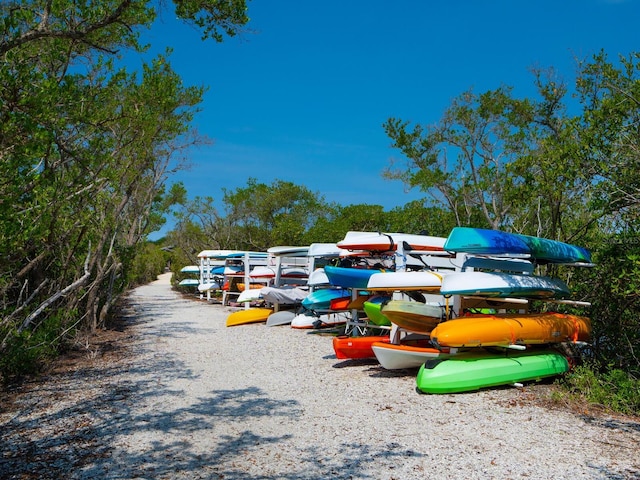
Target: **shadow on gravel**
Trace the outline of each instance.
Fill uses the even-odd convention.
[[[163,379],[170,377],[196,382],[200,380],[177,358],[166,356],[143,364],[131,364],[131,357],[110,366],[100,364],[54,374],[37,382],[37,388],[30,388],[2,413],[4,419],[0,426],[0,478],[40,479],[69,478],[74,479],[191,478],[260,479],[288,479],[321,478],[349,479],[362,469],[371,471],[372,466],[384,459],[385,463],[420,454],[391,443],[381,451],[373,451],[370,446],[342,444],[338,455],[326,447],[326,439],[320,439],[317,447],[300,451],[295,445],[295,432],[306,427],[297,423],[302,412],[296,400],[274,400],[257,387],[234,390],[215,390],[186,407],[172,408],[172,399],[182,397],[186,392],[163,385]],[[249,425],[275,415],[292,424],[292,431],[280,436],[263,436],[248,428],[239,428],[238,433],[214,436],[211,432],[222,423],[242,422]],[[265,470],[256,466],[256,457],[266,445],[283,445],[297,453],[290,468],[284,472],[254,474],[251,470]],[[133,433],[153,439],[146,450],[125,443]],[[211,448],[204,451],[200,439],[210,437]],[[179,332],[190,328],[188,324],[177,323],[172,328]],[[374,478],[358,474],[356,478]],[[169,335],[166,331],[157,334]],[[143,316],[137,323],[145,321]]]

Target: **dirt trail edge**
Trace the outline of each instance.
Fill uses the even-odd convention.
[[[124,319],[126,328],[63,362],[47,376],[27,383],[3,396],[0,405],[0,478],[143,479],[422,479],[628,479],[640,477],[640,424],[630,419],[584,415],[542,408],[529,401],[536,387],[509,388],[454,395],[421,395],[415,392],[415,371],[386,371],[373,361],[339,361],[333,353],[331,337],[283,326],[273,327],[257,324],[226,328],[225,320],[231,309],[183,297],[171,289],[168,274],[129,293]]]

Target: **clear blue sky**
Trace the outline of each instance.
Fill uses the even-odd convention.
[[[452,99],[471,87],[477,94],[504,85],[512,85],[516,96],[525,97],[534,95],[532,67],[553,67],[570,83],[574,77],[577,59],[585,59],[604,49],[611,58],[640,50],[640,0],[461,0],[457,1],[401,0],[256,0],[249,2],[250,32],[220,43],[200,41],[200,32],[179,24],[166,13],[143,38],[158,51],[168,45],[175,49],[170,61],[187,85],[203,85],[209,87],[194,126],[215,143],[191,152],[192,169],[173,176],[169,182],[182,181],[191,197],[209,195],[220,201],[223,187],[233,190],[246,185],[249,176],[267,184],[279,179],[302,185],[339,204],[379,204],[389,209],[423,196],[420,192],[405,192],[402,183],[382,179],[381,172],[392,158],[401,159],[400,153],[392,149],[381,125],[390,117],[426,124],[437,122]]]

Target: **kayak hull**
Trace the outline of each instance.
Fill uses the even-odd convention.
[[[355,359],[376,358],[372,348],[373,343],[389,343],[389,336],[346,336],[342,335],[340,336],[334,337],[333,342],[334,351],[338,359]]]
[[[569,370],[568,360],[562,355],[556,352],[548,351],[534,352],[504,353],[464,353],[444,359],[435,359],[426,361],[420,368],[416,380],[417,388],[420,392],[437,394],[448,393],[455,393],[479,390],[485,388],[537,380],[562,374]]]
[[[570,342],[584,342],[589,341],[591,330],[590,318],[558,313],[533,313],[531,314],[514,314],[472,315],[440,323],[431,332],[431,339],[437,346],[459,347],[506,346],[518,344],[522,345]]]
[[[250,308],[231,313],[226,320],[226,326],[229,327],[253,323],[266,322],[267,318],[273,313],[273,309],[269,308]]]
[[[396,300],[391,300],[381,309],[381,313],[385,315],[392,323],[405,330],[425,334],[429,334],[435,326],[445,318],[445,309],[438,305],[432,305],[414,301]]]
[[[445,356],[449,356],[449,350],[439,350],[434,348],[427,338],[419,342],[414,342],[407,344],[397,344],[377,342],[372,345],[372,349],[375,356],[382,367],[388,370],[405,369],[418,368],[428,360]]]

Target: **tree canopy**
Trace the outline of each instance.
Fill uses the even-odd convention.
[[[171,169],[178,164],[186,148],[201,141],[189,125],[202,98],[203,88],[186,86],[172,69],[167,55],[160,55],[134,72],[119,66],[120,55],[127,50],[143,51],[138,39],[141,29],[150,27],[163,3],[130,0],[90,2],[89,1],[4,1],[0,6],[0,53],[4,59],[0,66],[0,248],[4,262],[0,274],[0,353],[3,370],[11,372],[12,364],[29,361],[6,352],[19,350],[37,357],[39,348],[55,349],[68,333],[80,329],[94,329],[103,324],[120,293],[129,283],[132,262],[147,233],[157,229],[168,206],[163,186]],[[248,20],[244,0],[184,0],[175,3],[175,15],[202,28],[203,37],[220,41],[239,32]]]

